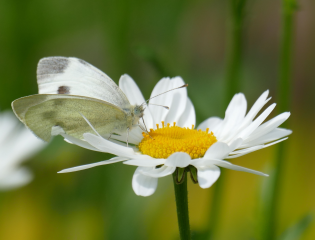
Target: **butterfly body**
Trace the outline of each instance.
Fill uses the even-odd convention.
[[[29,96],[18,99],[12,102],[12,108],[19,119],[36,135],[45,141],[49,141],[54,132],[54,127],[60,127],[67,134],[77,138],[82,139],[84,133],[93,131],[82,115],[86,118],[101,135],[116,133],[121,134],[131,129],[137,125],[139,120],[143,115],[144,110],[142,105],[131,105],[124,93],[107,75],[88,63],[80,59],[74,58],[56,57],[42,58],[38,64],[37,77],[39,89],[39,94]]]

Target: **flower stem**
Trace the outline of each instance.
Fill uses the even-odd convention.
[[[181,184],[177,184],[176,181],[176,170],[173,174],[173,178],[175,195],[177,211],[178,223],[180,235],[180,239],[183,240],[189,240],[191,239],[190,230],[189,218],[188,203],[187,180],[187,174],[185,171],[184,176],[184,180]]]
[[[293,41],[294,19],[294,13],[297,8],[297,4],[296,0],[282,0],[282,27],[280,61],[279,77],[278,96],[278,111],[281,112],[288,111],[290,104],[290,87],[291,73],[292,51]],[[283,174],[285,164],[283,164],[286,156],[287,148],[285,144],[281,143],[278,147],[275,155],[274,168],[274,175],[271,180],[270,187],[266,196],[269,198],[263,202],[267,202],[265,208],[266,216],[264,217],[263,228],[263,239],[270,240],[276,239],[276,229],[277,215],[280,204],[281,187],[281,181]],[[286,121],[281,127],[287,127],[288,121]]]
[[[242,59],[243,47],[243,30],[244,26],[243,22],[244,18],[244,11],[246,3],[246,0],[230,0],[230,23],[228,37],[227,62],[226,78],[225,81],[226,87],[226,91],[224,105],[227,107],[234,94],[240,91],[240,80]],[[225,169],[221,169],[221,173],[220,178],[213,187],[213,196],[210,211],[210,218],[209,222],[210,226],[208,234],[208,239],[216,239],[217,232],[220,221],[220,216],[222,211],[224,188],[226,180],[226,174]]]

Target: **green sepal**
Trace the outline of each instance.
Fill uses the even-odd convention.
[[[185,174],[184,174],[186,170],[184,169],[186,168],[181,168],[177,167],[176,170],[176,177],[175,181],[176,179],[176,184],[180,184],[183,183],[183,182],[185,178]]]
[[[199,183],[198,182],[197,174],[197,170],[194,166],[190,165],[189,164],[189,169],[192,182],[195,184]]]

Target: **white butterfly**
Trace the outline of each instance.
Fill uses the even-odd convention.
[[[62,129],[67,134],[83,140],[83,133],[89,132],[93,131],[88,122],[102,135],[116,133],[123,133],[138,125],[139,120],[143,115],[144,108],[143,105],[131,105],[127,98],[120,88],[106,74],[83,60],[71,57],[49,57],[40,59],[37,70],[37,79],[39,90],[39,94],[20,98],[12,102],[12,107],[17,117],[36,135],[45,141],[49,141],[52,135],[56,135],[55,129]]]

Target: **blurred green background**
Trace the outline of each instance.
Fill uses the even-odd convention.
[[[189,84],[188,93],[195,106],[198,123],[211,116],[224,117],[226,88],[224,78],[226,70],[229,12],[229,1],[211,0],[182,1],[176,0],[145,1],[95,0],[88,1],[58,0],[32,1],[0,0],[0,109],[9,109],[12,101],[21,97],[37,93],[36,66],[40,58],[50,56],[72,56],[84,59],[105,72],[117,83],[121,74],[127,73],[138,83],[146,99],[155,85],[162,76],[181,76]],[[0,193],[0,240],[35,240],[138,239],[178,239],[178,231],[172,180],[170,176],[160,179],[156,194],[146,198],[136,196],[131,187],[131,180],[135,167],[123,165],[119,163],[67,174],[56,174],[61,169],[108,159],[111,155],[85,150],[65,142],[58,136],[38,155],[26,163],[35,172],[35,178],[31,184],[19,189]],[[315,2],[311,0],[300,0],[295,22],[292,76],[292,87],[289,126],[294,132],[284,144],[288,145],[281,187],[281,207],[277,209],[278,218],[278,235],[307,214],[315,211],[315,163],[313,155],[315,128],[315,70]],[[269,88],[273,101],[277,102],[277,90],[281,17],[281,1],[256,0],[247,2],[244,25],[244,52],[241,67],[241,89],[251,106],[263,91]],[[260,239],[260,223],[263,185],[268,180],[259,176],[227,170],[222,215],[220,220],[217,239]],[[191,227],[194,235],[207,230],[213,189],[202,189],[190,182],[188,187]],[[232,160],[235,164],[272,174],[270,167],[276,147],[275,146]],[[315,239],[315,228],[313,222],[300,239],[307,240]]]

